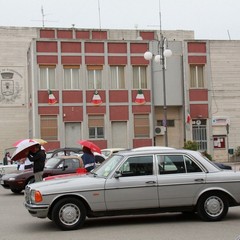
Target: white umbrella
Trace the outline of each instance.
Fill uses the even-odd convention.
[[[32,140],[28,140],[30,141],[27,141],[23,143],[18,147],[17,148],[13,154],[11,160],[14,161],[20,160],[20,159],[28,157],[26,156],[26,152],[30,151],[34,146],[40,144],[37,142]]]

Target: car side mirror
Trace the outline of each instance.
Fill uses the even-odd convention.
[[[121,177],[122,175],[121,171],[117,171],[114,173],[114,177],[117,178]]]

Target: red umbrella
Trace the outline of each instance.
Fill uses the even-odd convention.
[[[87,147],[93,152],[101,153],[101,149],[96,145],[90,141],[86,140],[82,140],[77,142],[79,143],[79,144],[83,146]]]
[[[26,153],[27,151],[31,151],[34,147],[35,145],[40,144],[34,141],[29,141],[27,142],[26,142],[22,144],[18,147],[17,148],[13,154],[11,160],[15,161],[19,160],[23,158],[26,158]]]

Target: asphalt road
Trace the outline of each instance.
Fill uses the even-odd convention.
[[[150,240],[205,240],[239,240],[240,234],[240,207],[231,208],[226,218],[220,222],[202,222],[196,215],[192,216],[186,216],[180,213],[168,214],[162,214],[143,216],[136,216],[89,219],[85,223],[84,228],[73,231],[60,231],[49,219],[41,219],[33,218],[27,211],[23,205],[24,195],[22,194],[17,195],[13,194],[8,190],[3,189],[0,185],[0,240],[43,240],[47,239],[66,240],[82,239],[97,240]]]

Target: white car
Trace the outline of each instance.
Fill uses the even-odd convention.
[[[186,212],[197,213],[202,220],[209,221],[220,221],[226,217],[229,207],[240,206],[240,172],[228,171],[224,171],[215,166],[212,162],[203,157],[200,152],[183,149],[182,150],[174,149],[165,149],[163,150],[121,151],[114,154],[102,163],[99,167],[94,169],[91,173],[81,175],[70,178],[64,178],[30,184],[25,188],[25,206],[32,216],[40,218],[50,218],[61,230],[70,230],[81,228],[84,224],[86,218],[108,216],[140,214],[149,214],[165,212]]]

